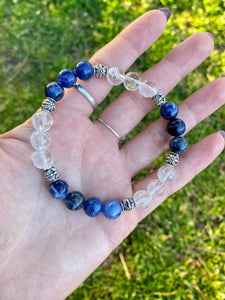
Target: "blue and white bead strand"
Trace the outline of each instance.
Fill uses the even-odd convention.
[[[36,167],[44,170],[45,178],[50,182],[49,191],[51,196],[56,199],[65,199],[65,204],[68,209],[73,210],[78,210],[83,207],[86,214],[91,217],[95,217],[99,215],[103,212],[106,217],[110,219],[114,219],[118,218],[123,210],[129,211],[135,207],[142,209],[149,207],[151,203],[152,198],[161,197],[165,192],[165,185],[176,179],[176,172],[174,167],[179,161],[179,154],[184,153],[188,147],[186,140],[180,136],[185,130],[185,125],[183,121],[176,118],[178,112],[178,108],[175,103],[167,102],[162,94],[158,94],[156,86],[152,81],[141,81],[139,74],[132,72],[125,74],[120,68],[114,67],[109,69],[105,66],[100,64],[93,67],[88,61],[82,61],[76,65],[75,71],[67,69],[61,71],[58,75],[58,82],[53,82],[47,85],[45,89],[46,98],[42,103],[42,110],[34,114],[32,121],[33,126],[36,130],[30,137],[31,144],[36,151],[32,155],[33,162]],[[51,143],[51,138],[48,132],[54,123],[51,114],[55,109],[56,102],[61,100],[64,95],[64,88],[71,88],[76,86],[77,78],[84,80],[90,79],[94,75],[98,78],[106,76],[109,83],[113,85],[118,85],[123,83],[126,88],[131,91],[139,89],[141,95],[147,98],[152,98],[155,105],[161,107],[161,113],[162,117],[170,121],[167,128],[169,133],[175,137],[170,142],[170,148],[172,152],[167,156],[166,164],[158,170],[158,179],[151,180],[147,187],[147,190],[141,190],[136,192],[133,198],[127,198],[120,202],[116,200],[110,200],[103,204],[101,200],[95,197],[92,197],[86,200],[81,192],[77,191],[71,191],[67,182],[59,178],[58,172],[53,165],[54,159],[52,154],[48,149]]]
[[[158,179],[151,180],[147,186],[147,190],[141,190],[136,192],[133,197],[134,202],[136,207],[142,209],[148,208],[151,204],[152,199],[160,198],[166,193],[166,184],[173,182],[176,178],[176,170],[173,168],[179,163],[179,154],[182,154],[186,152],[188,148],[188,144],[185,138],[181,136],[185,131],[186,127],[184,121],[180,119],[176,118],[179,110],[177,105],[172,102],[167,102],[165,98],[162,94],[158,93],[156,84],[151,81],[142,81],[140,75],[135,72],[130,72],[126,74],[118,67],[113,67],[108,70],[107,79],[110,84],[117,85],[123,83],[126,89],[130,91],[138,90],[143,97],[152,99],[153,103],[160,108],[160,113],[163,118],[169,121],[167,128],[168,133],[175,137],[170,140],[169,148],[172,152],[167,156],[165,165],[158,169]]]

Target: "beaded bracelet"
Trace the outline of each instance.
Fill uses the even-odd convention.
[[[151,81],[142,81],[138,73],[134,72],[130,72],[126,75],[119,67],[113,67],[109,69],[105,66],[100,64],[96,66],[92,66],[88,61],[82,61],[75,66],[75,71],[67,69],[61,71],[58,75],[58,82],[53,82],[47,85],[45,89],[46,98],[42,103],[41,110],[34,114],[32,121],[33,126],[36,130],[31,135],[30,140],[32,145],[36,150],[32,156],[33,163],[38,168],[44,170],[45,178],[50,182],[49,191],[51,196],[56,199],[65,199],[65,204],[68,209],[73,210],[78,210],[83,207],[86,214],[91,217],[95,217],[99,215],[103,212],[106,217],[110,219],[115,219],[120,216],[121,212],[130,210],[136,207],[140,209],[148,208],[151,204],[152,198],[162,197],[166,190],[166,184],[173,182],[176,177],[175,167],[179,161],[179,154],[185,153],[188,148],[188,144],[185,138],[180,136],[185,132],[186,127],[184,122],[176,117],[178,113],[178,106],[172,102],[167,102],[164,96],[157,91],[156,84]],[[86,200],[81,192],[77,191],[70,191],[69,186],[67,182],[59,178],[58,172],[53,165],[53,156],[49,150],[47,150],[51,142],[50,136],[47,132],[53,124],[53,120],[51,114],[55,109],[56,102],[62,99],[64,95],[64,88],[77,87],[76,79],[87,80],[94,75],[98,78],[106,76],[108,81],[112,85],[118,85],[123,83],[126,89],[132,91],[139,89],[140,94],[146,98],[151,98],[154,104],[160,108],[160,113],[163,118],[169,121],[167,128],[168,133],[173,136],[168,146],[172,152],[167,156],[165,165],[159,168],[158,173],[158,179],[151,180],[147,186],[147,190],[140,190],[136,192],[132,198],[125,198],[120,202],[116,200],[109,200],[103,205],[102,201],[96,197],[92,197]],[[90,96],[81,86],[82,93]]]

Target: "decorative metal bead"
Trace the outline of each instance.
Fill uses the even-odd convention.
[[[133,198],[127,198],[125,199],[120,203],[122,207],[123,212],[124,211],[127,211],[132,210],[135,206],[135,202]]]
[[[160,107],[162,106],[167,102],[165,98],[162,94],[158,93],[156,95],[152,97],[152,100],[155,105]]]
[[[47,112],[52,113],[55,109],[55,100],[51,98],[46,98],[42,103],[41,108],[42,106],[42,110],[49,111]]]
[[[101,64],[97,64],[99,65],[94,66],[94,75],[98,78],[100,78],[106,76],[108,72],[108,68],[105,66]]]
[[[57,171],[55,167],[51,167],[51,168],[44,170],[45,177],[49,182],[53,182],[58,180],[59,178],[58,172]]]
[[[166,163],[170,165],[175,166],[179,163],[179,154],[172,152],[166,157]]]

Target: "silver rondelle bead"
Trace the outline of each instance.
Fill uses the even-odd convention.
[[[41,108],[42,106],[42,110],[49,111],[47,112],[52,113],[55,109],[55,100],[50,98],[46,98],[42,103]]]
[[[55,167],[51,167],[51,168],[44,170],[45,177],[49,182],[53,182],[59,179],[59,176],[57,171]]]
[[[135,206],[135,202],[133,198],[128,198],[124,199],[121,203],[122,209],[123,211],[127,211],[132,210]]]
[[[162,106],[167,102],[165,98],[162,94],[158,93],[156,95],[152,97],[152,100],[155,105],[160,107]]]
[[[170,165],[175,166],[179,163],[179,154],[172,152],[166,157],[166,163]]]
[[[107,67],[101,64],[97,64],[99,65],[94,66],[94,75],[98,78],[99,78],[103,77],[107,75],[108,69]]]

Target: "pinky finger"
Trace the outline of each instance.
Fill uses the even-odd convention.
[[[199,173],[203,170],[214,161],[217,156],[223,151],[224,147],[224,139],[221,134],[215,133],[205,138],[190,148],[188,150],[185,154],[183,154],[178,165],[175,167],[177,174],[176,180],[172,183],[166,185],[166,194],[160,198],[154,200],[153,197],[151,205],[148,209],[143,210],[137,209],[138,222],[140,221],[147,215],[157,207],[169,196],[184,186],[190,181]],[[157,177],[157,171],[154,171],[153,173],[137,182],[133,184],[133,189],[134,193],[138,190],[145,190],[150,180]]]

